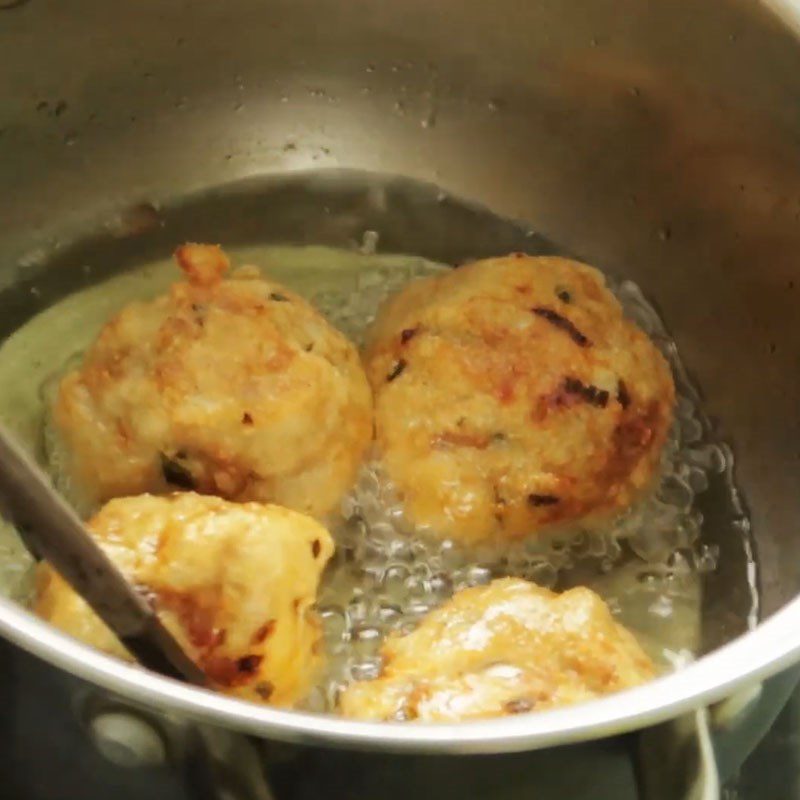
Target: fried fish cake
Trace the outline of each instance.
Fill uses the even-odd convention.
[[[604,601],[589,589],[580,587],[558,594],[514,577],[459,592],[443,606],[427,615],[413,632],[404,636],[390,636],[382,648],[383,672],[376,680],[352,683],[342,694],[339,707],[345,716],[370,720],[415,720],[431,722],[448,722],[521,713],[582,702],[640,684],[654,677],[653,664],[630,633],[614,621]]]
[[[653,483],[672,420],[675,392],[670,367],[646,334],[627,318],[597,270],[565,258],[516,255],[476,262],[441,275],[414,281],[385,304],[369,333],[364,361],[375,399],[377,453],[404,506],[405,514],[416,527],[468,543],[524,537],[552,525],[604,519],[622,510]]]
[[[290,706],[305,695],[317,677],[323,661],[320,625],[312,609],[322,571],[334,550],[332,539],[324,527],[310,517],[273,505],[235,504],[213,497],[184,493],[163,497],[148,495],[111,500],[87,523],[92,534],[123,573],[147,594],[165,625],[207,676],[210,686],[226,693],[279,706]],[[38,567],[35,612],[56,627],[105,652],[130,660],[129,654],[93,611],[50,566],[43,564]]]
[[[52,420],[58,460],[71,496],[86,511],[113,497],[183,489],[218,495],[228,499],[274,502],[320,518],[335,508],[352,482],[372,437],[372,397],[355,347],[300,296],[246,268],[224,278],[230,262],[217,246],[185,244],[175,255],[187,278],[155,301],[130,303],[107,323],[79,366],[62,378],[54,399]]]

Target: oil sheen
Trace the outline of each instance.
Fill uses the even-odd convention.
[[[631,629],[656,662],[667,670],[692,659],[700,647],[702,614],[702,574],[716,569],[717,551],[701,541],[702,516],[696,502],[713,476],[730,475],[730,454],[711,437],[695,394],[686,380],[676,350],[657,315],[634,284],[610,282],[627,313],[653,338],[674,368],[679,395],[675,425],[663,456],[660,482],[655,492],[602,531],[569,530],[541,541],[522,542],[500,552],[462,552],[454,542],[428,539],[409,528],[392,488],[375,463],[365,463],[356,485],[329,524],[338,549],[325,575],[318,603],[329,657],[325,677],[304,703],[310,710],[332,711],[340,688],[350,680],[375,676],[380,669],[379,646],[388,632],[410,630],[423,615],[458,590],[506,575],[517,575],[559,589],[583,583],[601,593],[621,622]],[[59,469],[60,458],[53,437],[46,436],[48,400],[58,375],[84,351],[107,319],[129,301],[152,298],[179,278],[173,262],[166,259],[124,273],[64,299],[37,315],[0,345],[0,419],[39,456],[67,497],[70,489]],[[417,257],[315,247],[267,247],[230,249],[234,264],[257,264],[265,274],[308,297],[340,329],[358,344],[381,303],[411,279],[448,268]],[[10,526],[0,529],[0,591],[22,602],[30,598],[32,561]]]

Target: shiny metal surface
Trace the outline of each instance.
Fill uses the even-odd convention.
[[[61,800],[65,796],[79,796],[84,800],[159,798],[165,800],[222,800],[215,787],[234,788],[240,800],[264,800],[264,783],[269,783],[274,797],[313,800],[323,796],[336,800],[380,796],[388,800],[402,800],[411,794],[420,800],[437,800],[444,792],[477,800],[510,800],[531,794],[539,800],[559,800],[564,797],[585,800],[652,800],[637,790],[637,777],[632,756],[646,752],[652,738],[619,737],[530,753],[460,757],[350,752],[255,741],[218,729],[200,728],[154,712],[130,708],[105,692],[34,658],[0,639],[0,696],[5,711],[0,721],[0,779],[8,796],[36,800]],[[154,768],[115,767],[92,744],[92,720],[109,712],[131,714],[152,724],[166,743],[167,764]],[[754,772],[749,765],[742,772],[747,788],[741,800],[796,798],[796,721],[798,701],[797,693],[777,727],[783,731],[777,742],[771,733],[767,763],[760,752],[754,760],[760,763]],[[715,741],[721,776],[731,777],[776,713],[756,727],[746,722],[747,736],[754,736],[749,747]],[[766,691],[790,695],[798,673],[783,675],[769,682]],[[681,761],[670,780],[686,775],[693,765]],[[258,747],[261,756],[253,758],[253,747]]]
[[[800,265],[800,47],[788,27],[759,3],[739,0],[700,4],[687,0],[592,0],[583,4],[412,0],[401,3],[231,0],[223,5],[181,0],[148,0],[123,8],[94,0],[33,0],[0,9],[0,289],[35,281],[80,229],[136,227],[135,209],[249,176],[319,167],[354,167],[430,180],[457,195],[475,199],[503,215],[527,220],[547,237],[588,260],[633,278],[659,305],[738,460],[738,475],[752,512],[766,622],[759,630],[715,652],[687,669],[630,693],[574,709],[454,728],[363,724],[259,708],[190,688],[106,659],[60,636],[9,603],[0,604],[0,630],[8,637],[60,666],[125,694],[269,737],[365,746],[464,752],[514,750],[609,734],[641,726],[722,697],[742,682],[771,673],[800,658],[800,606],[790,601],[800,591],[800,495],[797,477],[800,460]],[[725,565],[718,574],[712,613],[723,619],[728,605]],[[65,260],[57,269],[76,272],[82,265]]]
[[[451,753],[455,754],[512,752],[605,737],[652,725],[722,698],[748,681],[770,676],[800,660],[800,645],[787,632],[800,626],[800,604],[795,600],[756,631],[731,643],[687,668],[627,692],[571,708],[473,723],[430,725],[355,722],[336,717],[284,711],[256,705],[191,687],[109,658],[48,627],[14,604],[2,599],[0,603],[0,633],[13,642],[57,666],[137,702],[243,732],[296,743],[413,752]]]

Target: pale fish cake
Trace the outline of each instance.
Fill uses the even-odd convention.
[[[259,275],[255,268],[243,268],[226,278],[229,260],[217,246],[185,244],[175,255],[187,278],[153,301],[130,303],[107,323],[79,366],[62,379],[54,399],[51,454],[70,498],[86,511],[113,497],[183,489],[221,496],[228,499],[274,502],[320,518],[335,509],[354,479],[372,436],[372,397],[355,347],[301,296]]]
[[[92,534],[129,579],[148,594],[162,620],[209,679],[210,686],[226,693],[279,706],[291,706],[305,695],[317,679],[324,661],[320,626],[313,609],[321,574],[335,547],[327,530],[312,518],[278,506],[253,503],[235,504],[213,497],[184,493],[163,497],[147,495],[112,500],[87,524]],[[129,654],[95,614],[53,569],[43,563],[38,569],[35,612],[56,627],[105,652],[130,660]]]
[[[342,694],[339,707],[345,716],[369,720],[414,720],[432,722],[448,722],[522,713],[578,703],[641,684],[654,676],[654,666],[630,632],[615,622],[606,604],[591,590],[580,587],[558,594],[520,579],[508,578],[459,592],[440,608],[429,613],[414,631],[404,636],[390,636],[382,646],[383,670],[378,679],[353,683]]]

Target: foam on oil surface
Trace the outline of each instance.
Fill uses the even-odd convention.
[[[341,517],[331,523],[338,549],[325,576],[319,603],[330,663],[324,679],[307,701],[309,709],[331,711],[342,686],[350,680],[375,676],[380,668],[378,649],[387,632],[410,630],[427,611],[446,600],[455,591],[505,575],[517,575],[557,589],[584,583],[602,594],[620,621],[630,627],[653,657],[665,665],[684,663],[699,647],[701,616],[700,574],[715,568],[717,553],[699,540],[703,518],[695,503],[714,473],[725,474],[732,502],[736,502],[729,451],[713,440],[694,391],[686,377],[675,348],[658,316],[632,282],[610,284],[627,312],[653,339],[672,365],[679,395],[673,432],[665,449],[659,488],[603,531],[573,531],[495,551],[465,553],[457,545],[410,530],[391,487],[375,462],[364,465],[355,488],[343,503]],[[106,319],[126,302],[159,294],[178,276],[173,266],[166,260],[116,278],[69,297],[44,312],[14,334],[0,349],[0,377],[10,389],[0,399],[0,418],[31,446],[37,448],[46,429],[43,398],[52,393],[53,377],[93,339]],[[410,280],[446,268],[419,258],[348,252],[315,247],[272,247],[233,252],[236,263],[253,262],[263,267],[264,272],[310,298],[342,331],[359,343],[383,300]],[[0,530],[0,590],[17,598],[29,597],[31,560],[11,529]],[[65,463],[55,437],[47,436],[51,469]],[[58,483],[69,493],[68,479],[61,473]]]

